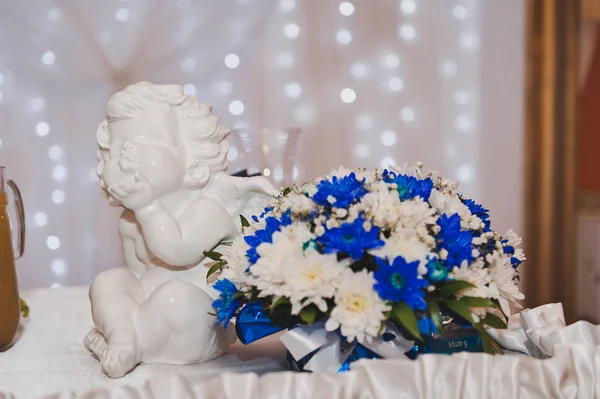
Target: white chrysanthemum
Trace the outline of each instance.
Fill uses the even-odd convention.
[[[371,342],[373,338],[377,337],[382,322],[385,318],[384,312],[390,310],[389,306],[380,298],[373,288],[375,281],[373,275],[365,270],[355,273],[350,269],[345,269],[337,282],[337,291],[335,295],[335,305],[325,325],[326,330],[334,331],[340,328],[343,336],[351,343],[355,338],[359,342]]]
[[[427,258],[431,253],[432,247],[420,239],[414,231],[405,230],[393,233],[389,238],[383,240],[384,246],[370,252],[374,255],[383,258],[388,257],[392,262],[396,257],[401,256],[408,262],[419,261],[418,274],[423,275],[427,273]]]
[[[522,243],[522,239],[511,229],[502,237],[507,240],[507,245],[511,246],[516,250],[513,256],[522,262],[526,260],[523,249],[516,247]]]
[[[315,184],[309,183],[305,183],[301,188],[301,192],[306,194],[310,197],[314,196],[318,190],[317,189]]]
[[[244,240],[244,236],[240,235],[235,238],[230,246],[227,246],[222,255],[222,260],[226,261],[227,263],[222,270],[221,278],[226,278],[235,284],[239,288],[241,284],[246,281],[246,276],[245,272],[249,265],[249,261],[246,255],[246,253],[249,247]]]
[[[455,266],[450,274],[450,278],[457,280],[467,281],[475,286],[474,288],[469,288],[457,293],[457,297],[468,296],[490,298],[490,288],[486,286],[491,280],[487,269],[483,267],[484,265],[483,261],[480,259],[469,266],[466,261],[459,267]]]
[[[282,296],[289,296],[290,291],[284,280],[282,268],[283,263],[290,257],[297,256],[302,252],[301,244],[291,235],[285,234],[282,232],[274,232],[272,239],[273,243],[263,243],[258,246],[256,250],[260,257],[250,270],[253,277],[252,282],[260,292],[259,296],[263,297],[271,295]]]
[[[520,300],[524,299],[524,296],[519,290],[518,284],[514,281],[515,271],[511,264],[510,256],[502,255],[496,251],[485,258],[490,265],[489,269],[490,283],[490,290],[496,291],[497,295],[493,297],[498,299],[503,312],[507,315],[511,315],[510,307],[510,303],[515,303]]]
[[[309,226],[307,224],[300,222],[295,222],[290,225],[283,227],[281,231],[283,234],[287,236],[290,241],[294,242],[301,249],[303,244],[315,238],[314,234],[310,232]]]
[[[327,312],[327,307],[326,298],[332,298],[335,293],[335,287],[334,282],[344,270],[349,262],[339,263],[335,254],[323,255],[313,249],[307,249],[302,256],[301,254],[287,259],[284,265],[284,276],[285,284],[291,289],[290,301],[292,305],[291,313],[295,315],[299,314],[304,307],[310,304],[314,304],[323,312]]]
[[[429,201],[432,207],[436,208],[440,214],[446,214],[448,217],[454,214],[458,214],[461,219],[461,227],[464,229],[470,229],[479,230],[482,226],[482,220],[478,217],[472,214],[468,207],[464,204],[463,204],[458,195],[451,193],[444,193],[436,189],[433,189],[430,196]]]

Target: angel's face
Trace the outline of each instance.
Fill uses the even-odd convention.
[[[123,183],[134,181],[136,173],[141,174],[149,180],[158,197],[165,195],[183,187],[186,162],[185,153],[178,139],[178,120],[172,117],[172,113],[163,114],[157,113],[147,118],[117,120],[109,122],[110,136],[110,148],[102,177],[106,186],[110,187]]]

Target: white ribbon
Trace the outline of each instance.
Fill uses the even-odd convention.
[[[342,365],[348,358],[356,344],[350,345],[342,351],[341,339],[338,334],[325,330],[324,323],[320,322],[310,326],[300,326],[290,330],[281,336],[281,340],[294,359],[298,361],[314,351],[319,350],[303,368],[315,372],[337,372]],[[383,358],[398,358],[405,357],[404,353],[413,348],[414,342],[404,339],[400,331],[393,325],[386,326],[386,333],[395,334],[395,339],[385,342],[380,336],[371,343],[365,342],[361,344]]]

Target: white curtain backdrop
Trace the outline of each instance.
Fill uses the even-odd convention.
[[[523,76],[523,0],[265,0],[90,0],[20,1],[1,0],[0,9],[0,161],[22,189],[27,217],[28,239],[25,257],[17,264],[21,288],[87,284],[100,270],[121,265],[116,225],[118,211],[110,208],[99,193],[99,185],[93,171],[95,164],[95,130],[103,117],[105,102],[113,92],[139,80],[185,85],[185,91],[212,105],[225,125],[257,131],[264,126],[297,126],[303,129],[298,148],[298,182],[314,178],[339,165],[370,168],[395,163],[422,161],[463,183],[463,191],[491,208],[495,229],[521,228]]]

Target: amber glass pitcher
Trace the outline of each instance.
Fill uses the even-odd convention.
[[[10,344],[13,340],[19,326],[21,311],[15,265],[15,260],[23,256],[25,240],[25,224],[22,200],[18,187],[12,180],[7,180],[5,168],[0,165],[0,349]],[[16,254],[13,248],[11,225],[9,218],[7,187],[12,191],[16,210],[18,235]]]

